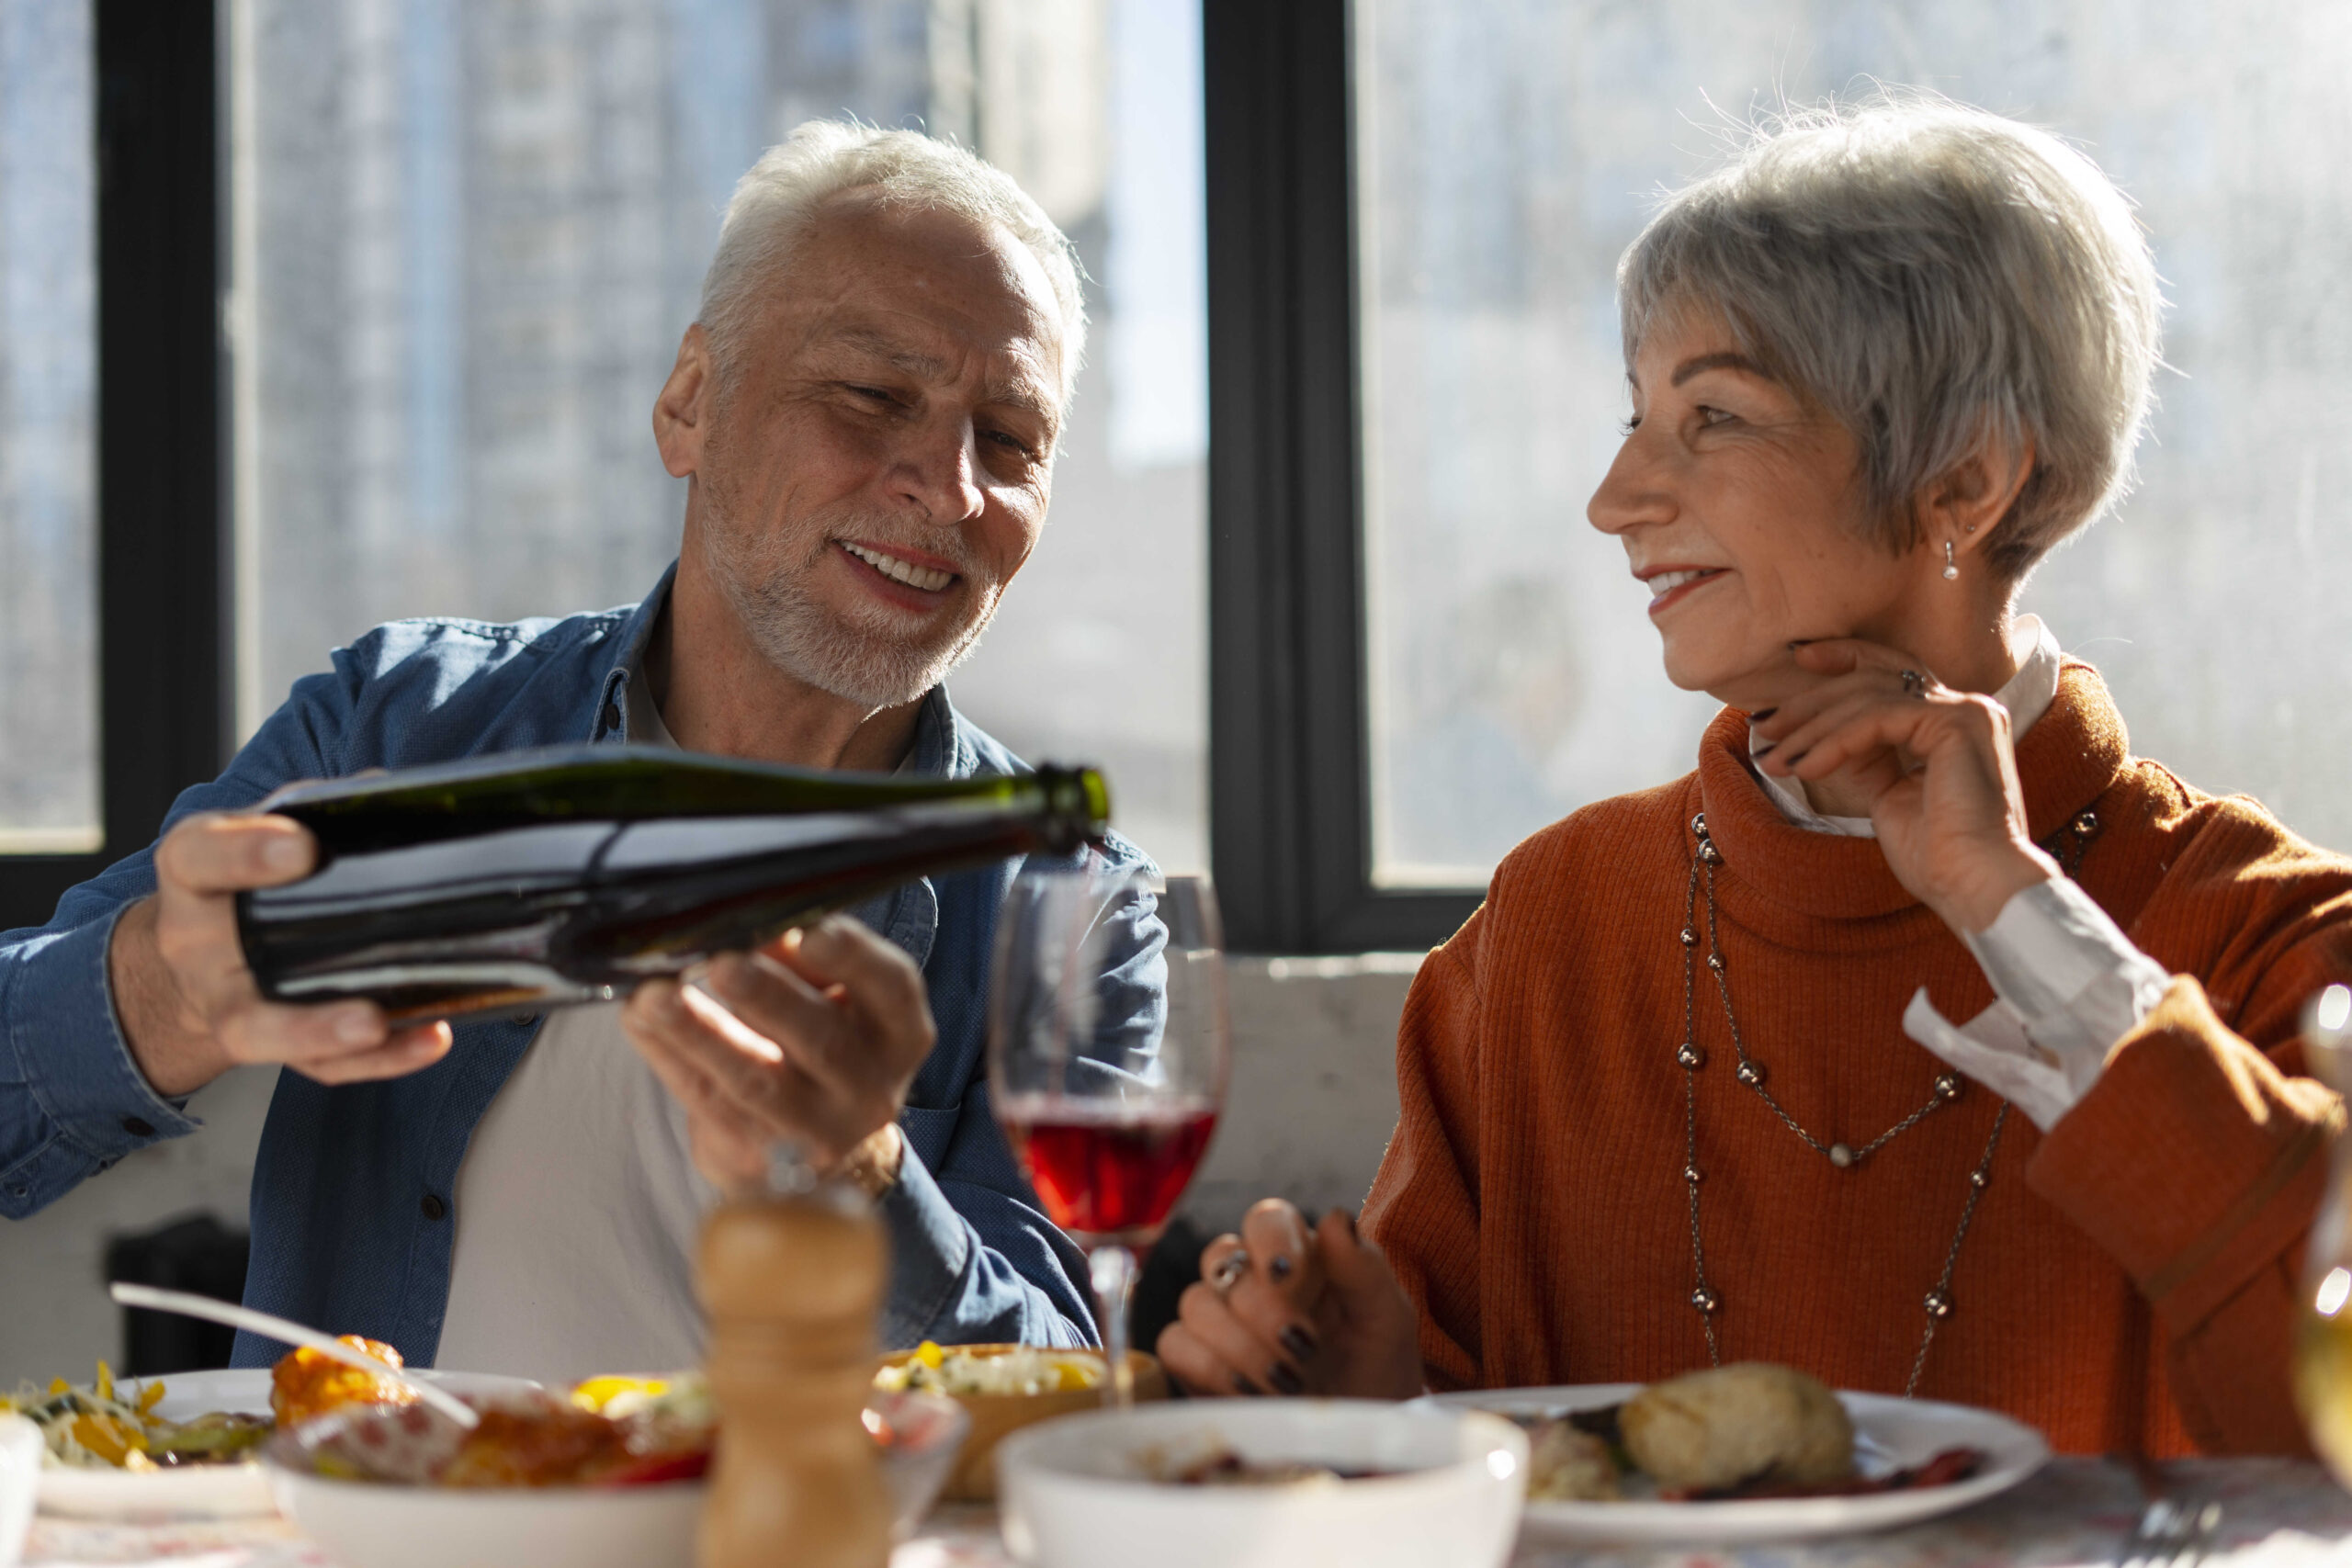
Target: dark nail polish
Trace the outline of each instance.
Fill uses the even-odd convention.
[[[1319,1348],[1319,1342],[1311,1331],[1299,1325],[1285,1325],[1278,1337],[1280,1344],[1295,1359],[1303,1361],[1312,1358]]]
[[[1801,764],[1810,753],[1810,748],[1807,750],[1787,760],[1789,767],[1793,768]]]
[[[1755,749],[1751,753],[1753,759],[1759,761],[1770,754],[1778,743],[1774,742]]]
[[[1750,716],[1752,723],[1760,723],[1770,719],[1777,712],[1777,706],[1755,712]]]
[[[1278,1282],[1285,1280],[1294,1272],[1295,1265],[1293,1259],[1286,1255],[1276,1255],[1269,1262],[1268,1270],[1272,1279]]]
[[[1236,1392],[1246,1396],[1261,1396],[1264,1392],[1260,1386],[1246,1375],[1238,1371],[1233,1373],[1231,1381]]]
[[[1267,1378],[1280,1393],[1288,1395],[1296,1395],[1305,1392],[1304,1381],[1296,1371],[1285,1363],[1277,1363],[1268,1371]]]

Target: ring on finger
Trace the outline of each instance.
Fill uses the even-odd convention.
[[[1924,697],[1929,685],[1929,678],[1920,671],[1905,668],[1898,672],[1905,694],[1914,697]]]
[[[1249,1274],[1251,1260],[1245,1249],[1237,1248],[1212,1264],[1206,1280],[1219,1296],[1227,1295]]]

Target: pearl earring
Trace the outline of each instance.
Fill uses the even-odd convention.
[[[1948,539],[1946,543],[1946,563],[1941,572],[1942,578],[1947,581],[1956,581],[1960,574],[1955,561],[1953,542]]]

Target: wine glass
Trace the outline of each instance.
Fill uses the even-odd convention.
[[[1081,863],[1031,864],[1016,877],[999,918],[990,999],[989,1068],[992,1107],[1049,1218],[1087,1249],[1108,1367],[1104,1404],[1116,1409],[1133,1404],[1127,1316],[1136,1269],[1135,1249],[1153,1244],[1204,1153],[1223,1102],[1229,1064],[1230,1032],[1220,921],[1208,880],[1115,866],[1091,851]]]
[[[2309,1235],[2294,1365],[2295,1393],[2314,1450],[2341,1483],[2352,1486],[2352,1139],[2335,1139],[2328,1187]],[[2303,1016],[2306,1068],[2340,1093],[2352,1094],[2352,986],[2328,985],[2312,998]]]

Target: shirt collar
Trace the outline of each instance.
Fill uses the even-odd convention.
[[[2013,677],[1993,694],[2010,713],[2012,739],[2020,739],[2049,711],[2058,691],[2063,657],[2053,634],[2038,615],[2027,615],[2013,620],[2008,645],[2018,667]],[[1797,779],[1765,773],[1752,764],[1758,740],[1751,727],[1748,741],[1750,769],[1790,823],[1808,830],[1849,837],[1875,837],[1871,818],[1825,816],[1813,809]]]
[[[591,719],[589,739],[596,743],[621,743],[631,739],[628,708],[631,683],[640,673],[653,630],[669,601],[677,568],[673,559],[652,590],[629,615],[617,639],[614,660],[600,682],[595,707]],[[638,737],[650,744],[650,738]]]

